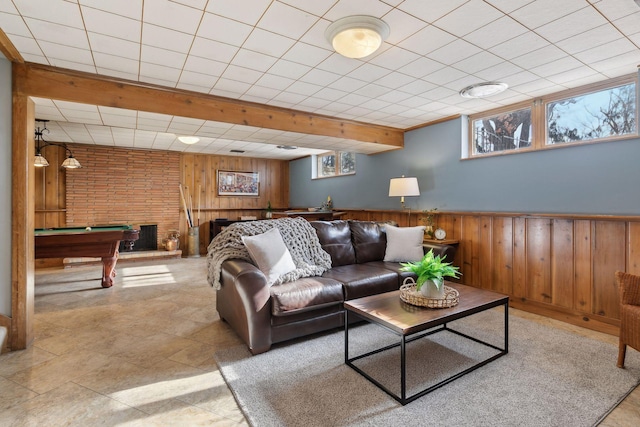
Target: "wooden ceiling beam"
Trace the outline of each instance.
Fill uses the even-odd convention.
[[[357,122],[293,110],[159,86],[30,63],[23,63],[14,68],[15,89],[20,93],[31,96],[89,104],[144,111],[272,129],[348,139],[391,146],[400,148],[404,147],[404,132],[400,129]]]
[[[24,63],[24,60],[19,52],[15,47],[4,31],[0,27],[0,51],[6,58],[12,62],[20,63]]]

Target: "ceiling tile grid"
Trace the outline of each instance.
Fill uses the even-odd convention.
[[[633,0],[563,0],[561,8],[556,0],[263,0],[229,1],[193,0],[1,0],[0,5],[0,26],[27,61],[199,92],[402,129],[417,126],[455,114],[469,114],[635,71],[640,61],[640,9]],[[72,108],[57,101],[50,103],[41,100],[35,105],[39,116],[55,121],[113,128],[107,133],[85,132],[87,143],[115,141],[113,129],[131,129],[162,134],[206,132],[212,143],[225,134],[202,126],[181,127],[170,118],[168,123],[140,113],[119,119],[118,114]],[[338,18],[358,14],[374,15],[388,22],[392,32],[379,51],[364,59],[347,59],[334,52],[323,34],[328,25]],[[470,102],[458,96],[458,91],[471,83],[498,80],[508,83],[511,88],[499,97]],[[383,151],[391,147],[325,138],[327,148],[336,143],[366,151],[378,146]],[[157,139],[132,133],[128,134],[139,147]],[[257,153],[270,153],[278,141],[271,141]],[[57,127],[60,138],[71,138],[62,125]],[[238,144],[243,137],[236,133],[228,138]],[[187,150],[204,150],[207,145],[199,143]],[[171,149],[186,150],[181,144],[170,144]],[[301,137],[300,145],[312,143]]]

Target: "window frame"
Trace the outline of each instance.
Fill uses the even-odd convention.
[[[356,152],[342,151],[335,150],[333,151],[328,151],[321,154],[317,154],[313,156],[312,179],[323,179],[339,177],[344,176],[351,176],[356,174]],[[332,175],[322,176],[320,170],[321,172],[321,167],[320,163],[322,158],[333,155],[335,159],[335,173]],[[354,158],[354,171],[347,173],[341,173],[341,153],[352,153]]]
[[[637,139],[640,135],[640,125],[638,121],[640,114],[640,90],[638,82],[638,72],[603,81],[582,86],[547,95],[527,101],[517,103],[475,114],[468,115],[468,137],[466,155],[463,151],[462,159],[466,160],[544,150],[555,149],[580,145],[603,143],[631,139]],[[631,134],[610,136],[602,138],[552,144],[547,144],[547,120],[546,113],[548,104],[552,102],[585,95],[625,85],[631,83],[635,83],[636,89],[636,132]],[[474,122],[480,120],[502,114],[519,110],[526,108],[531,108],[531,147],[487,153],[475,153],[474,134]]]

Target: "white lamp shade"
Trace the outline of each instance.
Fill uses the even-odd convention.
[[[339,54],[349,58],[362,58],[374,53],[388,36],[390,31],[389,27],[384,21],[372,16],[356,15],[339,19],[332,23],[326,30],[325,35],[328,41]]]
[[[78,160],[71,156],[64,160],[64,161],[61,166],[64,168],[69,169],[75,169],[80,168],[82,167]]]
[[[40,154],[36,154],[34,158],[34,166],[37,167],[44,167],[49,166],[49,162]]]
[[[416,177],[403,177],[399,178],[391,178],[389,188],[389,197],[419,196],[420,194],[418,182]]]

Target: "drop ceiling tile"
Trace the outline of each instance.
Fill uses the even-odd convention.
[[[523,68],[520,67],[509,62],[504,62],[488,68],[475,73],[474,75],[486,81],[501,81],[511,75],[519,73],[523,71]]]
[[[509,60],[530,52],[537,50],[550,45],[548,42],[538,35],[532,32],[528,32],[506,41],[489,49],[489,51],[500,57]]]
[[[583,65],[581,62],[572,57],[565,57],[551,63],[546,64],[541,66],[530,69],[531,72],[542,77],[546,77],[560,73],[581,68]]]
[[[197,28],[204,13],[202,11],[167,0],[144,0],[143,18],[145,23],[150,23],[155,25],[189,34],[195,34]]]
[[[280,59],[270,68],[268,72],[275,75],[288,78],[295,79],[299,79],[312,69],[311,67],[285,60]]]
[[[258,22],[257,27],[293,39],[298,39],[320,18],[280,2],[273,2]]]
[[[451,65],[462,60],[481,52],[481,49],[461,39],[457,39],[451,43],[428,54],[427,56],[431,59],[447,65]]]
[[[451,67],[445,67],[426,76],[422,79],[437,85],[442,85],[464,77],[466,73]]]
[[[36,105],[35,111],[36,111],[35,115],[37,119],[48,120],[65,120],[64,116],[60,112],[56,107],[49,106]]]
[[[317,16],[322,16],[335,4],[335,0],[280,0],[281,2],[289,5],[294,7],[298,9],[307,11]]]
[[[0,2],[0,12],[7,13],[15,15],[18,15],[18,12],[12,2]]]
[[[369,63],[390,69],[395,69],[406,65],[418,60],[420,56],[407,50],[397,47],[390,47],[390,48],[369,61]]]
[[[276,61],[276,58],[256,52],[248,51],[250,50],[241,49],[231,62],[232,65],[262,72],[266,72]]]
[[[346,92],[351,92],[357,90],[362,87],[366,85],[366,82],[355,79],[348,77],[341,77],[341,78],[327,87],[339,90]]]
[[[563,0],[562,7],[559,7],[557,0],[536,0],[512,12],[511,16],[518,21],[530,29],[534,29],[574,12],[587,6],[586,2],[582,0]]]
[[[182,53],[188,53],[194,38],[192,35],[181,33],[181,32],[161,27],[147,23],[144,23],[142,30],[142,43],[146,45],[162,48]]]
[[[328,87],[326,87],[317,92],[314,97],[325,100],[330,101],[336,101],[340,99],[348,94],[348,92]]]
[[[307,66],[314,67],[323,62],[333,59],[331,51],[300,42],[293,45],[282,57],[282,59],[290,61]],[[328,71],[340,72],[337,70],[333,70],[329,69]],[[341,58],[346,59],[342,55]]]
[[[252,32],[243,45],[243,49],[247,49],[275,57],[280,57],[290,49],[296,41],[292,39],[269,31],[256,28]]]
[[[224,78],[220,78],[216,84],[213,90],[216,91],[223,91],[234,94],[237,96],[244,94],[251,86],[250,84],[234,80]]]
[[[206,11],[225,17],[251,25],[255,25],[266,10],[272,0],[244,0],[243,2],[227,1],[208,2]]]
[[[467,73],[472,74],[482,70],[496,65],[504,61],[502,59],[486,51],[482,51],[478,53],[458,62],[452,64],[453,67]]]
[[[598,2],[594,5],[608,20],[613,21],[620,19],[633,14],[638,13],[638,5],[631,1],[623,0],[610,0],[606,1],[602,1]]]
[[[10,38],[11,41],[17,50],[22,54],[28,54],[37,55],[41,56],[44,55],[40,47],[35,40],[31,37],[24,37],[16,35],[11,35]],[[2,26],[0,22],[0,27]]]
[[[287,92],[303,95],[310,96],[314,94],[324,88],[321,86],[304,82],[298,81],[292,84],[287,90]]]
[[[21,16],[2,12],[0,12],[0,27],[8,36],[15,35],[26,37],[33,37],[29,29]]]
[[[600,61],[590,64],[591,67],[610,78],[636,72],[637,70],[637,64],[640,64],[640,51],[633,51],[622,54]]]
[[[575,54],[606,43],[620,39],[622,36],[618,30],[609,25],[601,25],[601,26],[593,28],[585,32],[558,42],[557,46],[570,54]]]
[[[471,0],[432,23],[437,27],[457,36],[461,37],[490,23],[504,15],[498,11],[493,7],[481,0]]]
[[[348,77],[357,79],[366,82],[372,82],[390,73],[390,70],[379,66],[367,63],[364,63],[359,67],[347,74]]]
[[[130,73],[114,70],[109,69],[96,66],[96,70],[99,75],[115,77],[127,80],[136,81],[138,80],[138,76],[137,72],[135,73]]]
[[[135,42],[140,42],[141,30],[142,25],[140,21],[118,15],[87,7],[82,7],[82,14],[86,30],[96,33],[116,37]]]
[[[280,91],[285,89],[292,84],[295,80],[288,78],[275,75],[267,73],[263,75],[257,80],[255,84],[262,87]]]
[[[504,13],[509,13],[517,9],[522,7],[527,4],[531,3],[535,0],[486,0],[487,3],[492,5]]]
[[[352,92],[353,93],[369,97],[370,98],[376,98],[381,96],[391,91],[388,87],[386,87],[376,84],[368,84]],[[384,101],[387,102],[389,101]]]
[[[224,62],[229,62],[238,51],[237,47],[228,44],[207,39],[200,37],[196,37],[190,49],[189,54],[212,60]]]
[[[425,55],[450,43],[457,39],[456,37],[432,25],[431,25],[414,34],[398,44],[399,47],[406,49],[420,55]]]
[[[487,49],[505,42],[529,31],[528,29],[510,17],[506,16],[502,16],[502,17],[468,34],[464,38],[475,45],[484,49]]]
[[[252,27],[243,23],[220,16],[209,13],[205,13],[202,22],[196,34],[200,37],[229,44],[238,47],[242,45],[251,32]]]
[[[614,21],[614,25],[619,29],[624,32],[628,34],[637,34],[640,30],[640,12],[635,12],[637,13],[630,14]]]
[[[340,99],[340,102],[351,105],[352,106],[356,106],[362,104],[368,100],[369,100],[369,98],[361,95],[353,94],[353,93],[345,96]]]
[[[234,80],[248,84],[253,84],[257,82],[262,75],[260,72],[237,66],[231,65],[225,71],[221,77],[225,79]]]
[[[580,52],[574,55],[578,59],[586,63],[596,62],[621,55],[629,52],[638,51],[637,47],[627,39],[620,39],[604,44],[603,45]]]
[[[579,67],[562,72],[561,70],[557,70],[560,72],[551,75],[545,76],[548,80],[556,84],[563,85],[582,79],[591,77],[598,74],[598,73],[591,68],[584,66]]]
[[[392,30],[389,35],[386,41],[392,44],[396,44],[400,42],[428,25],[427,23],[399,9],[393,9],[387,14],[382,17],[382,18],[389,26]]]
[[[577,11],[537,28],[535,32],[553,43],[578,35],[596,27],[606,24],[607,22],[598,11],[591,7],[586,7]]]
[[[433,72],[441,69],[445,67],[445,65],[441,63],[425,57],[420,57],[419,59],[398,69],[398,71],[416,78],[421,78]]]
[[[22,56],[25,61],[40,64],[50,65],[50,64],[49,60],[45,57],[40,55],[36,55],[27,53],[23,53]]]
[[[399,5],[400,9],[420,19],[430,23],[433,22],[449,13],[467,2],[469,0],[451,0],[447,1],[431,0],[406,0]]]
[[[49,61],[50,65],[61,68],[71,69],[88,73],[96,74],[96,67],[90,64],[84,64],[72,61],[69,61],[61,59],[54,58],[50,58]]]
[[[242,99],[254,102],[258,102],[258,97],[264,103],[277,96],[281,91],[265,87],[259,86],[254,85],[245,92]]]
[[[180,79],[178,83],[180,87],[186,88],[187,86],[200,88],[204,90],[195,90],[200,91],[208,92],[214,86],[218,79],[218,77],[189,71],[183,71],[180,75]]]
[[[29,18],[24,18],[31,32],[36,39],[43,40],[53,43],[84,49],[89,49],[87,38],[85,31],[80,29],[49,22],[37,20]]]
[[[98,110],[100,114],[104,114],[120,116],[131,117],[137,118],[138,112],[134,110],[119,108],[104,106],[98,106]]]
[[[60,0],[51,0],[44,2],[35,2],[31,0],[13,0],[14,4],[18,7],[21,15],[28,18],[34,18],[38,20],[59,24],[60,26],[73,27],[77,29],[84,29],[80,9],[77,3]]]
[[[394,89],[404,86],[416,80],[416,79],[408,75],[396,72],[391,73],[386,75],[381,78],[376,80],[375,83],[381,86],[389,88]]]
[[[96,67],[112,70],[116,70],[120,72],[135,76],[135,79],[137,79],[140,63],[136,60],[106,54],[97,52],[94,52],[93,56]]]
[[[105,114],[101,114],[102,122],[103,120],[104,125],[109,126],[113,126],[125,128],[129,128],[134,129],[137,124],[137,119],[134,117],[130,117],[117,115]]]
[[[511,87],[517,85],[530,82],[535,80],[539,78],[538,76],[529,71],[520,71],[522,72],[515,73],[503,78],[502,81],[506,83]]]
[[[89,32],[88,35],[90,45],[93,52],[103,53],[122,57],[134,60],[139,60],[140,56],[140,45],[141,44],[103,35]]]
[[[346,16],[363,14],[366,10],[366,14],[377,17],[381,17],[390,11],[391,7],[387,4],[378,0],[338,0],[334,6],[327,12],[325,18],[333,21]]]
[[[91,53],[88,49],[82,49],[41,41],[40,46],[44,54],[50,59],[61,59],[67,61],[75,62],[83,64],[93,64],[93,60]]]
[[[555,61],[566,56],[566,53],[560,49],[552,45],[548,45],[539,49],[511,59],[511,62],[525,69],[529,69],[538,66]]]
[[[222,75],[225,71],[227,67],[226,63],[218,61],[210,60],[203,58],[195,56],[188,56],[183,69],[186,71],[188,71],[196,73],[209,75],[213,77],[217,77]]]
[[[158,48],[152,46],[144,45],[141,48],[141,60],[142,62],[174,68],[182,68],[185,62],[186,56],[187,55],[176,52]]]
[[[78,3],[82,5],[127,17],[133,19],[138,20],[142,20],[142,0],[111,0],[107,1],[101,0],[79,0]]]

